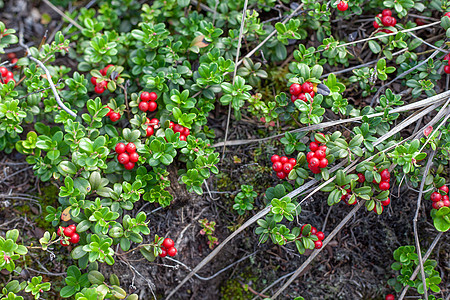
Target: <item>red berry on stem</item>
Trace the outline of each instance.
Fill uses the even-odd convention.
[[[317,233],[317,228],[316,228],[312,226],[311,229],[310,233],[314,235]]]
[[[385,16],[383,17],[382,18],[382,23],[383,25],[388,27],[391,26],[392,26],[393,22],[394,22],[392,17],[390,16]]]
[[[90,80],[93,85],[97,85],[97,78],[95,77],[91,77],[91,79]]]
[[[448,201],[450,200],[448,199],[450,199],[448,195],[444,195],[443,197],[442,195],[442,201],[445,201],[443,202]]]
[[[293,166],[289,163],[288,162],[284,164],[283,167],[283,172],[287,174],[289,174],[289,173],[293,168]]]
[[[151,102],[148,102],[148,111],[152,112],[156,110],[157,108],[157,103],[153,101],[149,101]]]
[[[294,158],[290,158],[292,159],[289,159],[288,163],[292,165],[294,167],[297,163],[296,159]]]
[[[376,29],[380,28],[380,25],[378,24],[376,20],[374,21],[373,22],[373,27]]]
[[[388,9],[384,9],[382,12],[382,16],[392,16],[392,11]]]
[[[167,254],[172,257],[176,255],[177,253],[177,249],[174,247],[172,247],[167,250]]]
[[[275,172],[279,172],[282,171],[283,168],[283,164],[280,162],[275,162],[272,167]]]
[[[69,240],[70,243],[77,244],[79,242],[80,238],[80,237],[77,233],[73,233],[73,234]]]
[[[174,122],[170,121],[169,124],[169,128],[173,128],[175,124]]]
[[[291,98],[291,102],[293,102],[293,103],[299,98],[295,95],[292,95]]]
[[[136,152],[134,152],[130,154],[129,157],[129,161],[134,163],[138,161],[139,159],[139,154]]]
[[[129,155],[126,153],[123,153],[119,154],[117,158],[119,162],[119,163],[124,164],[125,164],[129,162]]]
[[[446,207],[450,207],[450,199],[449,201],[448,197],[447,195],[447,199],[443,200],[445,199],[442,200],[444,206]]]
[[[148,126],[146,130],[146,136],[148,137],[154,134],[154,130],[153,127],[149,126]]]
[[[2,77],[6,77],[6,76],[8,72],[7,68],[2,66],[1,68],[0,66],[0,74]]]
[[[312,152],[308,152],[306,156],[307,162],[309,163],[312,158],[315,157],[315,153],[311,151]]]
[[[57,235],[60,236],[61,236],[61,230],[63,232],[64,231],[66,227],[59,226],[57,230]]]
[[[297,99],[301,100],[305,102],[307,101],[307,97],[306,97],[305,93],[300,93]]]
[[[176,132],[182,132],[184,128],[182,128],[184,127],[178,124],[175,124],[173,128],[173,131]]]
[[[146,112],[149,108],[149,104],[147,102],[141,101],[143,102],[140,102],[138,106],[139,110],[144,111],[142,112]]]
[[[97,84],[94,89],[95,93],[100,94],[102,94],[105,90],[106,89],[102,86],[98,84]]]
[[[438,188],[438,190],[442,191],[446,194],[450,193],[449,192],[449,187],[445,185],[442,186]]]
[[[289,159],[285,156],[281,156],[283,157],[280,157],[280,162],[284,164],[285,163],[287,163]]]
[[[276,175],[279,179],[283,179],[286,178],[286,174],[284,172],[280,171],[281,172],[277,172]]]
[[[126,170],[130,170],[134,168],[135,164],[136,163],[134,163],[130,161],[131,162],[129,162],[125,164],[124,163],[124,167]]]
[[[395,296],[392,294],[388,294],[385,296],[385,300],[395,300]]]
[[[75,229],[72,228],[74,227],[69,227],[71,226],[67,227],[64,230],[64,235],[68,237],[70,237],[75,233]]]
[[[323,243],[321,243],[323,242],[319,240],[314,242],[315,248],[315,249],[319,249],[322,248]]]
[[[315,150],[315,157],[319,159],[322,159],[326,157],[326,152],[320,149],[319,148],[316,152]]]
[[[441,200],[442,199],[442,195],[441,194],[437,192],[433,192],[430,197],[430,198],[433,202],[437,202]]]
[[[343,1],[340,1],[337,6],[337,9],[340,11],[346,11],[348,8],[348,3]]]
[[[173,240],[169,238],[165,238],[162,244],[165,248],[170,249],[168,248],[174,247],[174,242]]]
[[[141,101],[143,101],[148,102],[150,99],[150,93],[148,92],[142,92],[140,96]]]
[[[386,200],[382,201],[381,202],[382,205],[385,206],[389,205],[390,203],[390,199],[389,196]]]
[[[318,158],[314,157],[311,159],[309,164],[310,164],[312,168],[315,168],[319,166],[320,162]]]
[[[132,153],[136,151],[136,147],[135,144],[130,142],[130,143],[127,144],[125,150],[129,153],[131,154]]]
[[[150,120],[150,125],[154,126],[158,126],[159,124],[159,120],[156,118],[154,118]]]
[[[118,121],[121,117],[121,115],[120,114],[116,112],[112,112],[109,117],[111,118],[109,119],[113,122],[114,122]]]
[[[186,138],[189,134],[190,136],[190,130],[189,129],[185,127],[183,130],[182,134],[186,136]]]
[[[328,166],[328,160],[326,158],[322,158],[319,163],[319,168],[324,168]]]
[[[274,163],[279,162],[280,160],[280,156],[275,154],[275,156],[274,154],[271,158],[271,162]]]
[[[325,238],[325,236],[323,232],[322,231],[318,231],[316,234],[317,238],[321,241]]]
[[[381,181],[387,181],[387,183],[390,179],[390,174],[388,170],[389,169],[383,169],[385,170],[381,171],[380,176],[381,174]]]
[[[149,97],[150,101],[156,101],[157,99],[157,94],[155,92],[151,92],[149,95],[150,99]]]
[[[391,185],[387,182],[380,182],[379,187],[381,190],[389,190],[390,186]]]
[[[319,145],[315,142],[311,142],[309,146],[309,147],[311,151],[315,152],[319,149]]]
[[[358,175],[358,182],[363,183],[365,182],[365,176],[361,173],[356,174]]]
[[[124,153],[126,150],[125,151],[126,147],[124,143],[119,143],[117,144],[116,144],[115,148],[115,152],[119,154]]]
[[[70,246],[68,245],[70,244],[67,240],[67,242],[63,240],[60,240],[60,244],[64,247]]]
[[[161,248],[162,252],[158,255],[161,257],[166,257],[167,255],[167,250],[165,248]]]
[[[303,83],[301,87],[302,87],[302,91],[305,93],[309,93],[312,92],[314,87],[312,83],[310,82],[306,82],[304,83]]]
[[[180,141],[186,141],[187,139],[185,135],[180,135],[180,139],[179,137]]]
[[[302,91],[302,87],[301,85],[297,83],[292,83],[294,84],[291,84],[290,88],[289,88],[291,96],[292,95],[298,96]]]
[[[322,172],[321,171],[319,167],[318,166],[316,167],[310,167],[310,169],[314,174],[318,174]]]
[[[326,151],[325,152],[326,154],[327,147],[324,145],[321,146],[319,146],[318,150]]]

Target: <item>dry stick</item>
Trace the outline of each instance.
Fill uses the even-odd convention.
[[[78,24],[78,23],[68,16],[58,8],[50,2],[47,0],[43,0],[44,4],[45,3],[62,17],[69,21],[72,25],[76,26],[79,30],[83,30],[84,28]]]
[[[232,84],[234,87],[237,70],[237,63],[239,58],[241,45],[242,45],[242,40],[245,22],[245,18],[247,13],[248,0],[245,0],[242,14],[241,23],[238,42],[236,55],[234,72],[233,75]],[[228,134],[229,126],[231,115],[232,101],[230,101],[228,111],[227,121],[225,135],[224,140],[224,144],[223,148],[221,161],[223,162],[224,156],[225,155],[226,143]]]
[[[353,216],[363,205],[365,202],[365,200],[361,200],[350,212],[339,224],[327,237],[323,242],[323,246],[319,249],[315,249],[307,259],[295,272],[289,279],[270,299],[274,299],[277,297],[296,279],[300,273],[304,271],[305,269],[323,249],[346,224]]]
[[[424,107],[431,103],[435,103],[443,101],[443,99],[450,96],[450,91],[444,92],[426,99],[402,106],[403,107],[396,108],[389,111],[389,114],[402,112]],[[362,120],[363,116],[362,116],[352,118],[327,122],[304,127],[289,131],[291,133],[306,131],[311,131],[325,128],[335,126],[340,124],[353,122]],[[229,141],[226,143],[230,146],[241,145],[269,140],[275,138],[282,137],[286,134],[283,133],[260,139],[244,140],[239,140]],[[376,117],[383,116],[384,113],[374,113],[376,114],[367,115],[368,118],[372,118]],[[219,147],[223,146],[223,142],[220,142],[213,145],[213,147]]]

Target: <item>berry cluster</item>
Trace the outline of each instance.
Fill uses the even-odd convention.
[[[120,163],[124,165],[125,169],[130,170],[134,168],[136,162],[138,161],[139,157],[138,153],[136,151],[136,147],[134,143],[129,143],[126,145],[123,143],[118,143],[115,147],[115,152],[118,154],[117,159]]]
[[[448,61],[447,62],[447,65],[444,66],[444,71],[446,74],[450,74],[450,53],[449,53],[444,56],[444,60]]]
[[[279,155],[274,155],[270,158],[273,164],[272,169],[275,171],[278,178],[282,179],[286,178],[289,174],[290,172],[297,163],[297,162],[295,158],[289,158],[285,156],[280,157]]]
[[[146,129],[146,137],[149,137],[154,134],[155,131],[158,127],[159,129],[159,120],[156,118],[151,119],[151,120],[147,118],[146,124],[148,125]]]
[[[340,11],[346,11],[348,8],[349,7],[347,2],[345,1],[340,1],[337,5],[337,9]]]
[[[76,244],[80,241],[80,237],[76,232],[76,225],[72,224],[67,227],[64,227],[60,226],[57,231],[57,235],[69,239],[62,239],[60,240],[60,244],[65,247],[70,245],[70,243]]]
[[[109,117],[112,122],[114,122],[118,121],[121,117],[120,113],[116,112],[111,108],[108,106],[106,107],[110,110],[109,111],[106,115],[108,117]]]
[[[157,94],[154,92],[148,93],[150,92],[143,92],[142,94],[141,92],[140,99],[141,101],[138,106],[140,110],[144,112],[148,111],[152,112],[156,110],[157,108],[157,104],[156,102],[157,98]]]
[[[190,135],[190,130],[187,128],[173,122],[170,122],[169,124],[169,128],[171,128],[175,133],[179,132],[180,134],[180,135],[179,139],[182,141],[186,141],[188,136]]]
[[[390,189],[390,173],[388,169],[385,169],[380,172],[381,179],[380,183],[377,183],[377,182],[374,178],[373,182],[374,184],[378,184],[380,189],[380,190],[385,191]]]
[[[314,98],[315,94],[315,87],[313,83],[310,82],[306,82],[302,84],[295,83],[291,84],[290,88],[289,89],[291,96],[291,100],[293,103],[298,99],[307,102],[307,98],[306,93],[307,93],[312,97],[310,98]]]
[[[161,247],[162,253],[159,254],[160,257],[164,257],[168,255],[172,257],[176,255],[177,254],[177,250],[174,246],[174,242],[173,240],[169,238],[165,238],[163,242]]]
[[[438,188],[438,191],[433,192],[430,197],[433,203],[432,202],[432,207],[439,210],[440,208],[445,207],[450,207],[449,192],[449,187],[444,184],[444,185]]]
[[[15,84],[14,75],[14,74],[5,67],[1,66],[0,69],[0,73],[1,77],[0,78],[0,82],[5,83],[5,84],[11,81],[13,81]]]
[[[97,77],[92,77],[91,79],[91,83],[96,86],[95,87],[94,91],[98,94],[102,94],[106,89],[107,85],[107,81],[105,81],[97,82]],[[101,75],[105,76],[107,74],[107,70],[112,66],[114,65],[110,64],[104,68],[100,70]]]
[[[392,11],[388,9],[384,9],[381,14],[377,15],[374,22],[373,23],[374,28],[378,30],[381,26],[388,27],[393,27],[397,24],[396,18],[392,16]],[[387,33],[392,33],[392,31],[386,29],[382,29],[379,31]],[[381,25],[378,20],[378,18],[381,22]]]
[[[307,153],[306,157],[308,164],[308,168],[315,174],[317,174],[321,172],[321,170],[319,170],[328,166],[328,161],[326,157],[326,152],[327,148],[325,145],[321,145],[319,144],[321,143],[316,140],[315,141],[310,143],[309,147],[311,151]],[[320,134],[324,136],[322,133],[318,133]]]
[[[321,248],[323,244],[322,242],[325,237],[324,233],[321,231],[317,231],[317,229],[315,227],[311,226],[311,229],[309,233],[308,234],[304,234],[304,228],[309,224],[304,224],[301,228],[301,235],[296,239],[299,239],[300,240],[302,236],[307,236],[314,235],[319,239],[316,241],[314,241],[315,247],[316,249],[320,249]]]

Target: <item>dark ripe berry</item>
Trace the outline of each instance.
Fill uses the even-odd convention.
[[[322,158],[321,160],[320,158],[319,167],[320,168],[324,168],[328,166],[328,160],[326,158]]]
[[[149,126],[148,126],[146,130],[146,136],[148,137],[154,134],[154,130],[153,127]]]
[[[421,26],[425,25],[425,24],[424,20],[420,18],[416,18],[415,20],[415,24],[416,22],[417,26]]]
[[[6,77],[6,76],[8,72],[7,68],[2,66],[1,68],[0,66],[0,74],[2,77]]]
[[[135,144],[130,142],[130,144],[129,142],[126,146],[126,149],[125,150],[129,153],[131,154],[132,153],[136,151],[136,147]]]
[[[287,163],[289,159],[285,156],[281,156],[283,157],[280,157],[280,162],[284,164],[285,163]]]
[[[165,238],[162,244],[165,248],[170,249],[168,248],[174,247],[174,242],[173,240],[169,238]]]
[[[316,234],[317,238],[321,241],[325,238],[325,236],[323,232],[322,231],[318,231]]]
[[[129,161],[129,155],[126,153],[121,153],[120,155],[119,153],[117,160],[118,158],[119,163],[124,164],[128,163]]]
[[[124,167],[126,170],[130,170],[134,168],[135,164],[136,163],[131,162],[127,162],[129,163],[124,164]]]
[[[279,179],[283,179],[286,178],[286,174],[284,172],[280,171],[281,172],[277,172],[276,175]]]
[[[358,175],[358,182],[363,183],[365,182],[365,176],[361,173],[356,174]]]
[[[390,186],[391,185],[387,182],[380,182],[379,186],[380,190],[389,190]]]
[[[271,158],[271,162],[274,163],[279,162],[280,160],[280,156],[275,154],[275,156],[274,154]]]
[[[182,134],[186,136],[190,135],[190,130],[189,129],[185,127],[183,130]]]
[[[320,149],[319,148],[316,152],[315,150],[315,157],[319,159],[325,158],[326,156],[326,152]]]
[[[292,83],[289,89],[291,95],[293,95],[298,96],[302,91],[302,87],[301,85],[297,83],[293,83],[293,85]]]
[[[305,93],[309,93],[312,92],[314,87],[312,83],[310,82],[306,82],[304,83],[303,83],[301,87],[302,87],[302,91]]]
[[[323,242],[319,240],[314,242],[315,248],[315,249],[319,249],[322,248],[323,243],[321,243]]]
[[[430,197],[430,199],[434,202],[440,201],[442,199],[442,195],[441,194],[437,192],[433,192]]]
[[[387,181],[387,183],[390,179],[390,171],[389,173],[388,169],[383,169],[385,170],[381,171],[380,175],[381,177],[381,181]]]
[[[307,99],[305,93],[301,93],[298,95],[298,99],[303,101],[306,102],[307,102]]]
[[[293,102],[293,103],[298,99],[296,95],[292,95],[291,98],[291,102]]]
[[[316,228],[312,226],[311,229],[310,233],[314,235],[317,233],[317,228]]]
[[[77,244],[79,242],[80,238],[80,237],[77,233],[73,233],[73,234],[69,240],[70,243]]]
[[[392,11],[388,9],[384,9],[382,12],[382,16],[392,16]]]
[[[91,79],[90,80],[93,85],[97,85],[97,78],[95,77],[91,77]]]
[[[311,152],[313,151],[309,152],[308,152],[306,156],[307,162],[309,163],[312,158],[315,157],[315,152]]]
[[[106,89],[102,86],[98,84],[97,84],[94,89],[95,93],[100,94],[102,94],[105,90]]]
[[[16,55],[13,51],[12,53],[8,53],[7,55],[8,59],[12,59],[16,57]]]
[[[308,164],[310,164],[312,168],[316,168],[319,167],[320,162],[318,158],[314,157],[310,160],[310,163]]]
[[[157,99],[157,94],[155,92],[151,92],[149,95],[150,98],[148,99],[151,101],[156,101]]]
[[[139,159],[139,154],[136,152],[134,152],[130,154],[129,157],[129,161],[134,163],[138,161]]]
[[[114,112],[109,115],[111,116],[109,116],[111,121],[114,122],[118,121],[121,117],[122,116],[118,113],[116,112]]]
[[[393,26],[392,25],[394,21],[393,22],[393,17],[389,16],[385,16],[380,20],[382,20],[382,24],[387,27]]]
[[[172,257],[176,255],[177,253],[177,249],[174,247],[172,247],[167,250],[167,254]]]
[[[179,125],[180,124],[175,124],[173,128],[173,131],[176,132],[180,132],[180,133],[184,130],[183,126]]]
[[[148,92],[142,92],[140,96],[141,101],[143,101],[148,102],[150,99],[150,93]]]
[[[283,167],[283,172],[287,174],[289,174],[289,173],[293,168],[293,166],[288,162],[284,164]]]
[[[162,252],[158,255],[161,257],[166,257],[167,255],[167,250],[165,248],[161,248]]]
[[[381,26],[377,23],[376,19],[374,22],[373,20],[373,26],[376,30],[377,29]]]
[[[389,205],[390,203],[390,199],[389,196],[386,200],[382,201],[381,202],[382,205],[385,206]]]
[[[61,230],[63,232],[65,229],[66,228],[61,226],[59,227],[58,227],[57,231],[57,235],[60,236],[61,236]]]
[[[275,172],[279,172],[282,171],[283,167],[283,164],[280,162],[276,162],[272,165],[274,166],[272,167]]]
[[[67,227],[66,227],[63,232],[64,232],[64,235],[68,237],[70,237],[75,233],[75,229],[72,228],[74,227],[69,227],[71,226]]]
[[[184,135],[180,135],[180,139],[179,137],[180,141],[186,141],[187,139],[188,138]]]
[[[310,167],[310,169],[314,174],[318,174],[322,172],[321,171],[319,167]]]
[[[115,148],[115,152],[119,154],[123,153],[127,150],[125,150],[126,147],[124,143],[120,143],[116,144]]]
[[[152,112],[156,110],[157,108],[157,103],[153,101],[149,101],[151,102],[148,102],[148,111]]]
[[[289,159],[288,163],[292,165],[294,167],[297,163],[296,159],[294,158],[290,158],[292,159]]]
[[[346,11],[348,8],[348,3],[343,1],[340,1],[337,5],[337,9],[340,11]]]
[[[450,193],[449,192],[449,187],[445,185],[442,186],[438,188],[438,190],[442,191],[446,194]]]
[[[60,240],[60,244],[64,247],[70,246],[68,245],[70,244],[67,240],[67,242],[63,240]]]
[[[142,112],[146,112],[149,108],[149,104],[147,102],[141,101],[143,102],[140,102],[138,106],[139,110],[144,111]]]
[[[309,146],[309,147],[311,151],[316,152],[319,148],[319,147],[318,143],[314,142],[311,142]]]
[[[395,296],[392,294],[388,294],[385,296],[385,300],[395,300]]]

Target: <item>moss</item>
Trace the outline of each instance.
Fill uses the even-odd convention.
[[[244,300],[251,299],[256,295],[247,290],[246,286],[252,283],[258,282],[258,276],[252,273],[252,270],[249,266],[245,271],[235,278],[227,280],[221,288],[221,299],[226,300]],[[252,288],[258,290],[253,283]]]
[[[55,207],[59,205],[57,200],[59,192],[59,188],[54,185],[50,184],[49,184],[47,185],[46,185],[40,189],[41,193],[37,195],[41,200],[40,202],[42,209],[42,215],[35,219],[35,221],[38,227],[49,230],[49,229],[54,228],[53,227],[50,222],[45,221],[46,212],[45,208],[48,206],[52,206]]]

